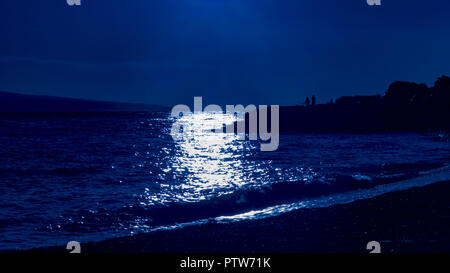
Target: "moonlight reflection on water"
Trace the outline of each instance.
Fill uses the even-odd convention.
[[[186,115],[181,118],[184,125],[182,135],[176,142],[176,146],[179,150],[175,157],[169,160],[173,169],[188,174],[182,184],[184,194],[183,201],[196,201],[204,199],[208,197],[208,192],[220,192],[223,194],[230,192],[246,183],[243,171],[242,162],[244,158],[244,150],[249,144],[243,141],[238,140],[238,136],[234,134],[215,132],[214,129],[221,128],[223,124],[232,124],[236,119],[233,115],[218,113],[210,113],[205,112]]]

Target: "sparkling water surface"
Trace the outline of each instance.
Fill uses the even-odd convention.
[[[167,113],[93,113],[89,114],[1,114],[0,123],[0,250],[56,245],[63,245],[72,240],[84,241],[96,241],[114,237],[131,235],[181,223],[203,223],[205,219],[251,220],[254,212],[277,215],[304,202],[332,205],[333,196],[350,199],[357,193],[363,191],[368,198],[382,186],[413,178],[429,171],[446,165],[450,158],[449,142],[439,141],[428,135],[408,133],[372,134],[280,134],[280,148],[274,152],[261,152],[259,141],[243,141],[233,134],[222,134],[211,131],[224,121],[231,123],[235,120],[233,116],[205,113],[189,115],[182,117],[192,130],[186,131],[181,139],[174,140],[170,134],[173,120]]]

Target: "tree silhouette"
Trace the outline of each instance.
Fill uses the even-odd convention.
[[[420,84],[408,82],[393,82],[390,86],[386,92],[384,97],[384,101],[389,104],[401,105],[405,105],[419,102],[428,96],[429,92],[428,87],[424,84]]]
[[[450,99],[450,77],[444,76],[440,77],[439,77],[435,83],[434,87],[432,89],[432,96],[436,97],[436,99],[447,101],[449,101]]]

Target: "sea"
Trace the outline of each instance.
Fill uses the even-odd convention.
[[[294,210],[332,206],[372,197],[388,192],[423,186],[441,180],[449,179],[450,143],[432,134],[407,133],[345,134],[281,133],[278,150],[270,152],[261,151],[259,140],[240,139],[238,135],[211,131],[225,121],[232,124],[237,117],[214,113],[197,113],[185,116],[188,132],[181,138],[172,138],[174,119],[164,112],[123,112],[116,113],[0,113],[0,251],[63,245],[70,241],[88,242],[128,236],[164,229],[176,229],[191,225],[245,221],[275,216]]]

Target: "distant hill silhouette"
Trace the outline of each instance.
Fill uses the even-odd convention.
[[[48,96],[30,95],[6,92],[0,92],[0,112],[111,112],[134,111],[148,111],[152,112],[157,111],[168,111],[169,107],[155,105],[127,103],[111,102],[98,101],[78,99],[58,97]]]
[[[328,104],[311,105],[307,99],[304,106],[288,106],[280,107],[280,132],[302,132],[357,133],[403,131],[450,130],[450,78],[446,76],[439,77],[433,87],[428,87],[424,84],[420,84],[409,82],[393,82],[384,95],[343,97],[336,99],[335,104],[331,100]],[[248,116],[247,114],[246,130],[248,133]]]

